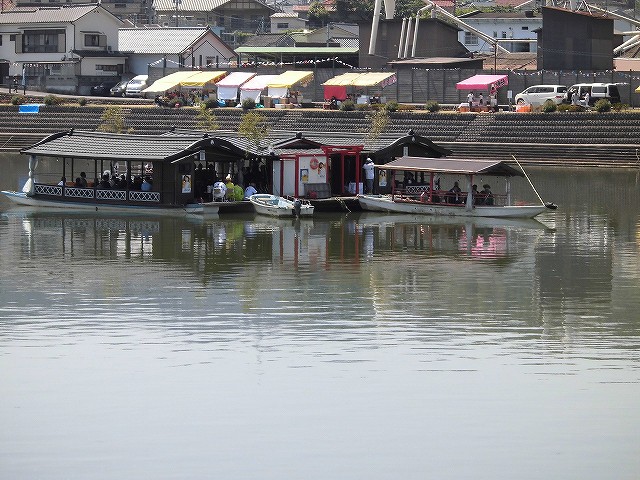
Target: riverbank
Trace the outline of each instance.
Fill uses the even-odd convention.
[[[511,159],[513,155],[526,164],[631,167],[639,167],[640,134],[640,114],[637,110],[603,113],[592,112],[520,113],[510,112],[488,113],[464,113],[446,112],[432,113],[422,110],[392,112],[380,135],[390,137],[403,135],[412,130],[453,151],[453,155],[458,157]],[[66,104],[59,106],[42,106],[37,114],[20,113],[17,105],[0,105],[0,151],[16,152],[37,142],[49,134],[70,129],[95,130],[101,123],[107,105],[95,105]],[[346,112],[317,109],[260,109],[270,130],[286,132],[315,132],[348,134],[362,141],[371,132],[371,112],[361,111]],[[140,99],[122,103],[122,113],[125,131],[141,134],[161,134],[173,128],[198,129],[198,109],[193,107],[161,108]],[[218,108],[213,111],[220,130],[237,131],[244,111],[236,108]]]

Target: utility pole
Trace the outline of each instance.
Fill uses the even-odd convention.
[[[173,1],[175,4],[175,27],[178,27],[179,25],[178,7],[181,2],[181,0],[173,0]]]

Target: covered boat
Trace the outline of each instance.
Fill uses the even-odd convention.
[[[406,172],[409,178],[427,174],[429,180],[422,185],[413,183],[396,188],[393,179],[391,195],[358,195],[359,202],[364,210],[432,215],[505,218],[533,218],[548,209],[558,208],[553,204],[546,203],[538,196],[540,203],[529,205],[513,202],[509,179],[514,176],[527,176],[524,172],[519,171],[502,161],[414,157],[405,156],[383,165],[375,166],[380,170],[379,175],[387,176],[385,172],[389,172],[393,175],[398,171]],[[475,188],[474,177],[479,175],[505,178],[506,182],[505,194],[494,194],[490,188],[490,184],[485,184],[482,191]],[[456,181],[453,188],[447,190],[441,189],[435,175],[464,175],[467,184],[460,187]]]
[[[314,206],[309,203],[298,199],[294,200],[290,200],[286,198],[269,194],[254,194],[248,198],[253,205],[257,213],[275,217],[289,217],[293,216],[302,217],[309,217],[313,215],[314,210]]]

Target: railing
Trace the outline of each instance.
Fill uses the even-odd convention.
[[[457,194],[446,190],[434,190],[430,196],[429,185],[410,185],[403,189],[395,189],[393,192],[393,197],[395,201],[406,202],[417,202],[431,204],[439,204],[457,206],[464,206],[466,203],[468,192],[462,191]],[[496,194],[492,193],[488,196],[479,191],[474,197],[474,206],[503,206],[507,205],[507,196],[502,194]]]
[[[160,192],[136,191],[129,191],[127,197],[127,190],[121,190],[100,189],[72,187],[65,187],[63,193],[63,187],[43,184],[36,184],[34,190],[35,194],[69,198],[105,200],[120,202],[127,202],[125,201],[148,203],[160,203]]]

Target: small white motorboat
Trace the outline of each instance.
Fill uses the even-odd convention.
[[[314,207],[308,202],[298,199],[292,200],[272,194],[253,194],[249,198],[257,213],[270,216],[277,217],[295,216],[300,217],[308,217],[313,215]]]

